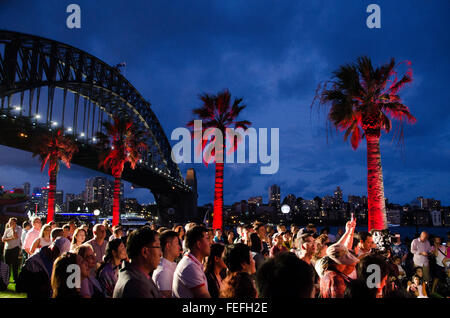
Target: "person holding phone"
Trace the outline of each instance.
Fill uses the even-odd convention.
[[[424,231],[420,235],[420,237],[413,240],[411,244],[411,251],[414,255],[413,261],[415,267],[422,267],[423,269],[424,278],[425,282],[430,282],[430,270],[428,257],[430,252],[431,252],[432,248],[428,240],[428,233]]]

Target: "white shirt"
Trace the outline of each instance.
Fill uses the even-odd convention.
[[[446,251],[446,247],[442,245],[440,245],[439,248],[438,252],[437,250],[436,263],[437,265],[443,267],[445,267],[443,263],[444,257],[445,259]],[[435,250],[435,246],[433,246],[432,249],[433,252]]]
[[[194,294],[192,293],[191,288],[196,288],[204,286],[208,287],[207,279],[205,275],[203,270],[203,266],[197,258],[190,253],[186,253],[178,264],[175,271],[174,276],[172,288],[172,293],[174,297],[179,298],[193,298]]]
[[[431,246],[428,240],[422,241],[421,242],[420,238],[417,238],[412,241],[411,246],[411,251],[414,255],[413,260],[415,266],[429,266],[428,256],[420,255],[420,253],[424,252],[429,253],[431,250]]]
[[[152,275],[152,279],[160,291],[172,291],[174,273],[177,267],[177,263],[170,261],[163,257],[162,257],[158,266],[154,271]]]
[[[16,232],[18,237],[17,239],[13,239],[6,242],[5,243],[5,250],[14,249],[12,248],[20,247],[21,243],[20,241],[21,233],[21,228],[17,226],[16,226],[14,230],[15,234]],[[13,238],[14,235],[13,230],[11,227],[6,229],[2,238],[2,239],[6,239]]]

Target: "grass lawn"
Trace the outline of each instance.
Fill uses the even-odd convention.
[[[26,293],[19,293],[15,292],[15,283],[10,283],[6,291],[0,291],[0,298],[27,298]],[[10,281],[12,281],[12,272],[11,274]]]

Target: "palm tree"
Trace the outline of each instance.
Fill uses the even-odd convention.
[[[379,140],[382,128],[388,133],[391,129],[391,118],[400,121],[399,131],[400,140],[403,140],[403,122],[414,124],[416,120],[410,112],[407,106],[403,104],[398,93],[406,84],[412,82],[412,70],[408,61],[408,71],[399,79],[396,70],[398,66],[393,57],[390,62],[374,69],[369,57],[360,57],[355,64],[341,66],[333,75],[332,79],[323,86],[319,85],[316,96],[319,100],[320,105],[329,106],[328,121],[338,129],[345,132],[344,141],[351,135],[351,144],[353,151],[357,149],[362,138],[366,137],[367,145],[367,166],[368,172],[367,176],[368,196],[368,224],[369,230],[374,229],[379,230],[387,228],[383,180]]]
[[[38,137],[33,150],[33,157],[39,156],[41,163],[41,173],[45,168],[46,164],[48,163],[49,184],[48,199],[47,222],[53,221],[55,208],[55,196],[57,179],[57,175],[59,171],[59,162],[62,161],[70,169],[70,163],[75,152],[77,152],[78,148],[72,138],[63,135],[63,129],[59,129],[49,134],[43,134]]]
[[[100,161],[99,166],[111,171],[115,179],[113,199],[113,218],[112,225],[118,225],[120,217],[120,199],[121,177],[127,161],[133,170],[142,156],[140,151],[147,150],[147,145],[145,142],[146,133],[137,128],[131,119],[120,117],[113,117],[113,124],[107,121],[103,122],[103,126],[106,130],[106,134],[99,132],[96,134],[98,141],[97,145],[101,147]]]
[[[238,121],[236,120],[240,113],[246,106],[241,104],[242,98],[235,99],[232,105],[230,104],[231,100],[231,94],[227,89],[215,95],[204,94],[199,96],[203,104],[201,107],[194,109],[192,114],[202,121],[202,136],[208,128],[217,129],[222,133],[223,138],[225,138],[226,128],[241,128],[245,130],[251,125],[251,122],[244,120]],[[223,191],[224,169],[224,163],[223,162],[215,162],[215,187],[214,196],[213,219],[213,229],[222,229],[223,223]],[[223,155],[226,146],[225,139],[221,141],[217,141],[219,145],[223,145],[222,154],[212,152],[215,157]],[[194,119],[187,123],[188,127],[194,127]],[[203,150],[206,146],[207,142],[203,141],[201,144]],[[233,143],[232,151],[236,149],[236,139]],[[211,141],[210,146],[216,142],[215,138]],[[221,150],[214,148],[215,151]]]

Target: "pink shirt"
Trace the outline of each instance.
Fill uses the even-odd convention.
[[[28,231],[25,237],[23,249],[26,250],[26,249],[30,250],[34,241],[38,238],[39,238],[40,231],[33,227],[30,231]]]

